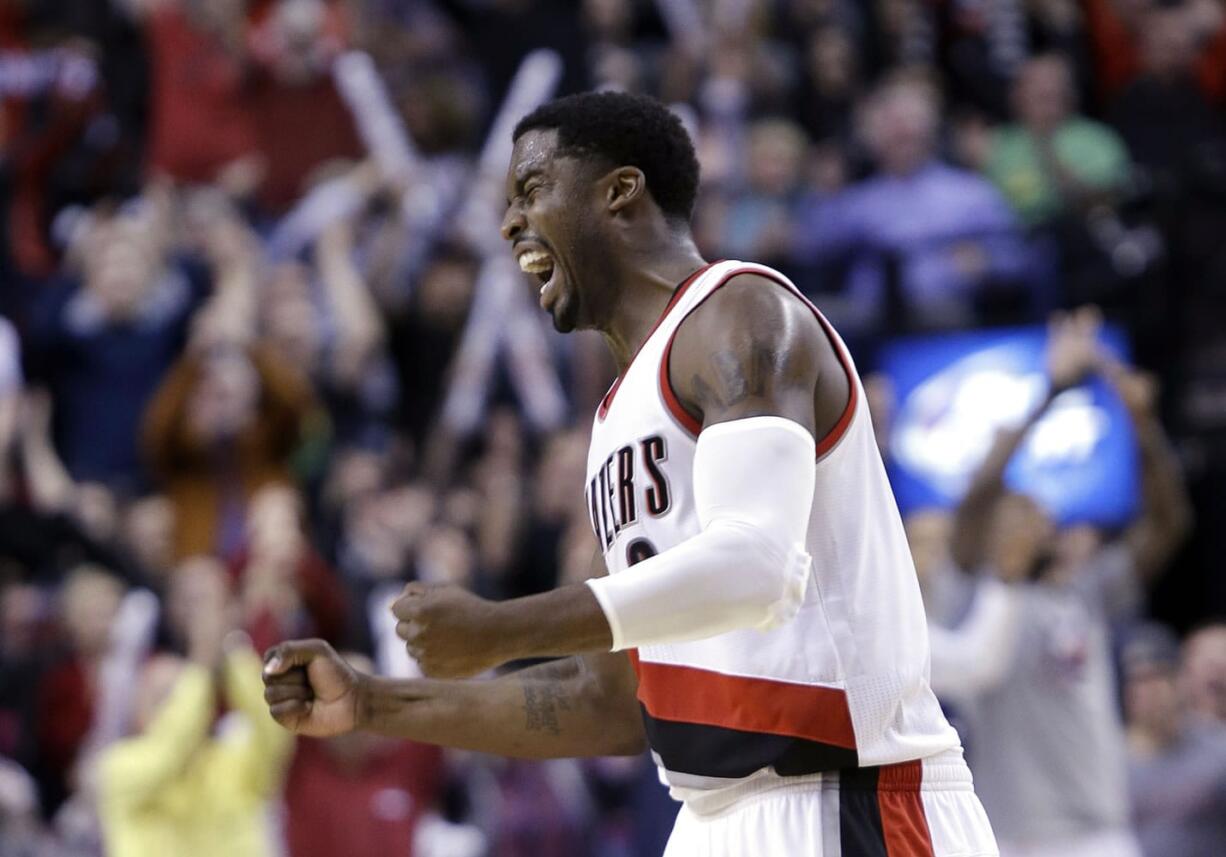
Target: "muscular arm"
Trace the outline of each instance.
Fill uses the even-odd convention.
[[[324,737],[360,729],[388,736],[476,751],[525,758],[636,754],[646,745],[636,698],[637,681],[625,654],[603,654],[552,662],[490,680],[384,679],[357,673],[323,640],[307,640],[278,644],[267,653],[264,669],[265,700],[273,717],[283,726],[302,735]]]
[[[637,754],[647,746],[636,698],[636,680],[626,655],[604,653],[550,662],[490,680],[473,681],[369,679],[360,696],[357,712],[357,728],[392,736],[482,752],[522,758],[548,758]]]

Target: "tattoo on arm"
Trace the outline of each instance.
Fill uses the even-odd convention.
[[[555,684],[548,682],[524,682],[522,686],[524,694],[525,728],[532,732],[546,732],[557,737],[562,732],[558,717],[558,711],[570,711],[570,702],[566,694]]]
[[[712,372],[706,377],[702,374],[695,374],[692,379],[692,390],[701,403],[727,408],[742,403],[748,399],[764,397],[770,392],[773,377],[784,367],[785,357],[779,350],[765,343],[755,342],[746,356],[731,350],[722,350],[712,355],[710,361]],[[708,376],[715,386],[708,382]]]

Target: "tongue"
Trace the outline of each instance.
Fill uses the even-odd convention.
[[[556,266],[550,270],[540,289],[540,303],[543,310],[546,306],[546,299],[551,296],[557,270]]]

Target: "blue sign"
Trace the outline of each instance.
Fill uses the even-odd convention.
[[[902,513],[929,507],[951,508],[962,497],[1000,429],[1021,425],[1048,393],[1044,357],[1047,329],[1035,327],[906,338],[885,346],[879,367],[892,383],[896,400],[886,454],[893,488]],[[1036,498],[1060,524],[1085,523],[1114,528],[1127,522],[1136,513],[1138,489],[1134,434],[1126,408],[1104,380],[1095,378],[1058,396],[1042,419],[1031,429],[1005,474],[1008,486]],[[1127,354],[1127,342],[1121,331],[1109,325],[1099,336],[1108,349],[1121,356]]]

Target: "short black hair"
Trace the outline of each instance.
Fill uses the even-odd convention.
[[[513,141],[532,130],[557,129],[560,154],[595,156],[607,161],[610,167],[633,166],[642,171],[652,196],[667,217],[689,220],[693,211],[699,180],[699,166],[692,142],[680,120],[661,102],[647,96],[603,91],[565,96],[542,105],[519,121],[513,133]]]

